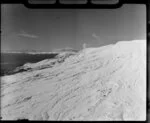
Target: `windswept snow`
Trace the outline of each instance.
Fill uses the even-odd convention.
[[[76,54],[70,56],[64,57],[65,54],[60,55],[57,59],[49,59],[33,64],[25,65],[31,68],[31,71],[28,71],[8,76],[1,77],[1,110],[2,120],[14,120],[18,119],[41,120],[102,120],[146,120],[146,40],[136,40],[134,41],[129,41],[119,42],[113,45],[97,48],[88,48]],[[60,63],[58,60],[64,59]],[[53,63],[53,64],[50,68],[49,66]]]

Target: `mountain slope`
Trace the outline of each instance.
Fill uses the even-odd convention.
[[[18,119],[41,120],[146,120],[146,40],[136,40],[135,41],[121,42],[116,43],[115,45],[111,45],[98,48],[88,48],[76,54],[66,58],[62,62],[55,64],[51,67],[44,67],[44,69],[40,69],[37,62],[34,68],[33,66],[31,71],[24,72],[16,74],[9,76],[5,76],[1,78],[1,88],[2,92],[1,93],[2,107],[1,111],[2,119]],[[39,62],[40,67],[45,65],[43,64],[50,64],[53,62],[51,60],[47,60],[43,62]]]

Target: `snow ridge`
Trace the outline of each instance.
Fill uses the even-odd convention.
[[[98,48],[88,48],[76,54],[65,57],[63,56],[67,54],[61,54],[58,58],[51,60],[48,59],[35,64],[29,65],[27,66],[32,70],[19,73],[13,75],[5,76],[1,78],[1,99],[2,101],[1,106],[1,110],[2,120],[15,120],[19,119],[40,120],[102,120],[146,120],[146,40],[136,40],[134,41],[129,41],[119,42],[114,45],[107,46]],[[57,62],[62,59],[64,59],[60,62]],[[53,64],[51,67],[47,66]],[[42,67],[45,65],[47,67]]]

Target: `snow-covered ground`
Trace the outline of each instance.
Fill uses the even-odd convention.
[[[146,40],[135,40],[133,41],[125,41],[119,42],[115,44],[97,48],[87,48],[80,52],[76,54],[67,57],[62,54],[56,59],[51,60],[49,59],[33,64],[24,65],[30,69],[31,67],[30,71],[23,72],[12,75],[6,76],[1,77],[1,112],[2,120],[15,120],[19,119],[40,120],[95,120],[146,120]]]

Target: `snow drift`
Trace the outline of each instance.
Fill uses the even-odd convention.
[[[57,59],[53,60],[48,59],[35,64],[25,65],[32,69],[23,72],[8,76],[1,77],[1,114],[2,120],[15,120],[19,119],[40,120],[146,120],[146,40],[135,40],[133,41],[127,41],[119,42],[113,45],[110,45],[98,48],[88,48],[78,53],[65,58],[62,62],[58,62],[58,59],[64,58],[62,55]],[[44,66],[42,70],[42,66]]]

